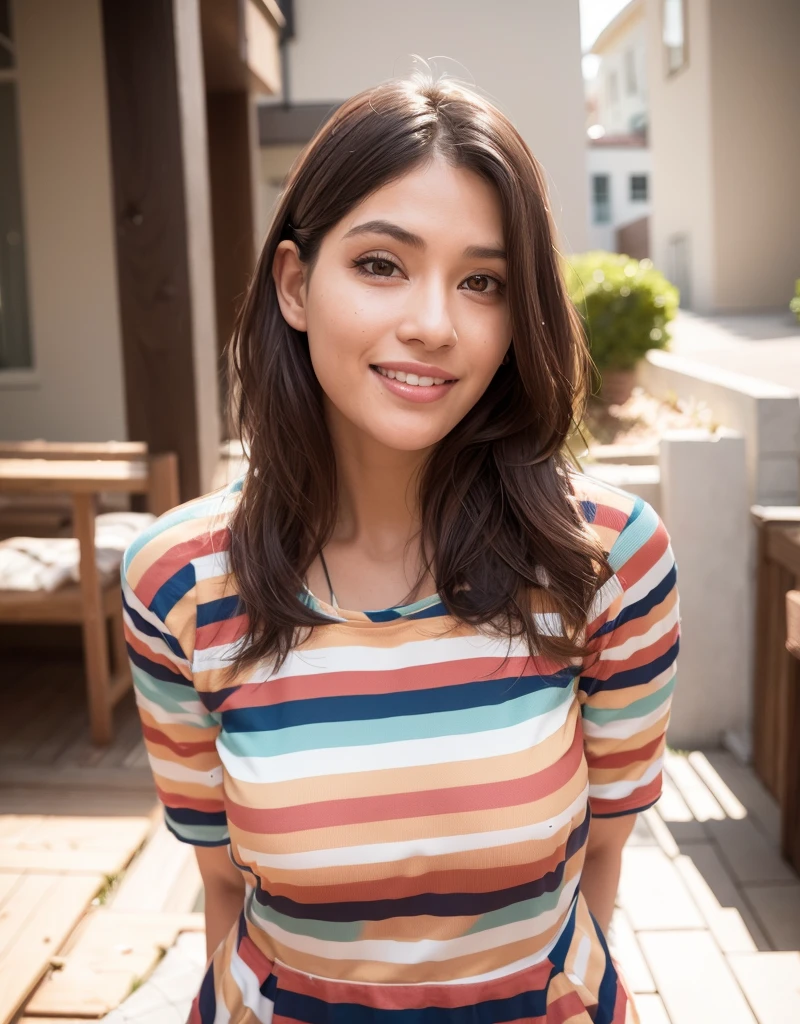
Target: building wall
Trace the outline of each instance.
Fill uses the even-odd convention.
[[[553,211],[565,249],[582,250],[586,243],[585,145],[578,3],[555,3],[551,0],[507,0],[490,8],[483,4],[465,4],[460,0],[406,0],[402,3],[378,4],[364,0],[297,0],[295,7],[296,37],[288,46],[290,96],[292,103],[338,102],[363,89],[388,79],[406,76],[413,67],[412,55],[438,56],[435,69],[473,83],[509,116],[547,171]]]
[[[652,201],[630,201],[630,175],[643,174],[648,178],[649,197],[652,197],[651,153],[648,147],[635,147],[590,146],[587,151],[590,214],[589,219],[589,248],[615,251],[615,237],[617,229],[651,213]],[[591,210],[592,178],[596,174],[608,174],[610,178],[611,198],[611,221],[606,224],[594,223]]]
[[[0,372],[0,436],[10,439],[41,437],[51,440],[127,440],[118,304],[100,0],[15,0],[13,12],[18,57],[20,143],[34,365],[34,371]]]
[[[647,0],[646,8],[648,76],[650,115],[650,141],[653,165],[653,194],[658,197],[653,208],[651,242],[653,262],[681,289],[683,305],[700,312],[712,311],[716,305],[716,272],[714,152],[711,126],[712,102],[710,61],[711,35],[711,0],[687,0],[688,45],[689,63],[676,73],[667,76],[662,40],[662,0]]]
[[[640,16],[610,41],[609,47],[601,52],[595,50],[601,58],[596,85],[597,107],[597,123],[601,124],[609,135],[630,133],[647,121],[648,102],[647,97],[647,34],[644,16]],[[633,83],[629,83],[626,65],[628,52],[632,55],[635,71]],[[613,86],[612,78],[616,83],[616,90]]]
[[[797,42],[800,37],[800,4],[795,0],[761,0],[756,6],[749,0],[710,0],[712,21],[711,50],[712,125],[717,285],[714,306],[722,310],[786,307],[794,291],[794,281],[800,274],[800,132],[798,128],[800,93],[800,65]]]

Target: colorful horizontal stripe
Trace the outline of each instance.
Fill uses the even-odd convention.
[[[125,630],[144,738],[168,827],[181,840],[198,845],[225,845],[250,883],[241,922],[215,953],[191,1013],[193,1022],[253,1021],[421,1024],[516,1021],[621,1023],[635,1018],[624,986],[579,889],[591,817],[635,813],[657,800],[680,630],[675,563],[665,528],[652,508],[639,498],[577,473],[571,478],[586,524],[607,551],[615,575],[597,592],[588,624],[589,654],[584,663],[559,663],[450,618],[437,595],[404,607],[364,612],[335,609],[306,591],[299,597],[328,617],[273,675],[268,665],[254,665],[230,681],[225,671],[247,625],[229,570],[229,517],[239,501],[243,479],[163,515],[127,549],[122,568]],[[534,610],[541,629],[561,630],[544,592]]]

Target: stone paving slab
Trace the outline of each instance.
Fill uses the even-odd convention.
[[[798,1024],[800,1020],[800,951],[747,954],[743,953],[729,955],[728,962],[755,1013],[760,1024]]]

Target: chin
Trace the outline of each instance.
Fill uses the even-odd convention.
[[[374,440],[389,449],[409,452],[425,450],[434,446],[446,435],[450,428],[442,429],[422,429],[420,425],[413,427],[398,425],[392,429],[387,429],[386,423],[369,432]]]

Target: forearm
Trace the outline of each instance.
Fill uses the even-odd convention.
[[[586,858],[581,877],[581,890],[591,911],[605,935],[607,935],[612,916],[619,882],[621,866],[621,851],[603,851]]]
[[[207,954],[209,958],[227,935],[235,923],[243,907],[245,892],[244,882],[240,885],[215,882],[205,884],[205,914]]]

